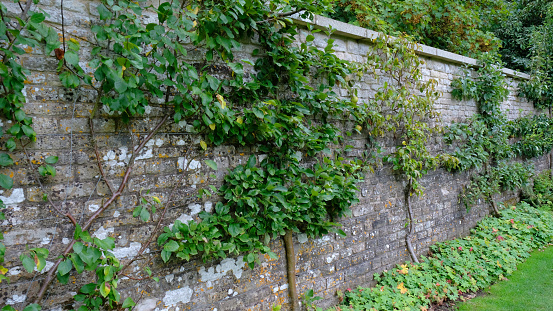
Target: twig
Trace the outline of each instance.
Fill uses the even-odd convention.
[[[166,202],[161,215],[157,222],[156,226],[150,235],[147,241],[142,245],[140,249],[134,257],[127,263],[123,267],[119,272],[121,272],[128,268],[131,264],[137,260],[139,256],[143,254],[143,253],[152,241],[153,238],[160,229],[162,221],[164,218],[169,205],[174,194],[177,188],[181,183],[185,176],[191,162],[192,162],[192,158],[183,169],[183,171],[179,180],[174,186]],[[188,157],[188,149],[185,156],[185,160]]]
[[[82,227],[82,231],[87,231],[93,223],[100,215],[104,211],[121,195],[127,184],[132,171],[135,158],[134,153],[130,160],[121,183],[119,187],[105,203],[103,203],[103,206],[90,216],[86,223]],[[35,299],[34,298],[34,303],[39,304],[43,297],[50,283],[54,280],[57,269],[62,260],[72,251],[73,246],[77,241],[77,239],[73,239],[67,246],[60,257],[49,270]],[[158,132],[161,127],[169,118],[169,114],[166,114],[163,118],[154,128],[141,144],[135,149],[136,153],[139,153],[149,140]]]
[[[77,226],[77,223],[75,219],[69,211],[65,213],[53,202],[50,196],[46,195],[46,197],[48,201],[52,206],[57,213],[64,216],[68,218],[74,226]],[[24,153],[34,175],[35,175],[35,179],[38,183],[40,188],[44,191],[44,187],[41,181],[40,182],[40,178],[37,174],[37,170],[35,166],[33,164],[28,154],[24,144],[21,144],[23,149]],[[21,143],[21,139],[20,142]]]
[[[100,160],[100,155],[98,150],[97,143],[94,136],[95,135],[93,121],[92,117],[89,117],[89,124],[91,135],[91,139],[94,149],[96,157],[96,161],[102,177],[109,189],[112,194],[116,192],[111,184],[111,183],[107,178],[103,169],[103,167]]]

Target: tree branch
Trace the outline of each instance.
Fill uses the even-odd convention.
[[[150,139],[158,132],[161,127],[169,118],[169,114],[166,114],[139,146],[135,150],[135,152],[128,163],[127,168],[122,181],[117,191],[113,193],[111,197],[105,202],[101,208],[97,210],[94,214],[90,216],[86,223],[82,226],[82,231],[87,231],[93,223],[100,215],[104,211],[121,195],[127,184],[132,171],[136,153],[139,153]],[[49,270],[37,295],[33,303],[39,304],[45,294],[46,290],[55,277],[55,274],[59,265],[62,261],[72,250],[73,245],[78,241],[74,238],[67,246],[60,257]]]

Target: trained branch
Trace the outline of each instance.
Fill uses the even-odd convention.
[[[299,299],[297,291],[296,278],[296,263],[294,247],[293,242],[293,234],[292,230],[287,230],[283,238],[286,252],[286,261],[288,284],[292,311],[300,311]]]
[[[414,221],[410,201],[412,186],[411,181],[409,181],[407,188],[405,192],[405,204],[407,209],[409,220],[409,228],[408,232],[406,236],[406,245],[412,259],[415,263],[419,263],[419,261],[412,245],[412,240],[414,229]]]
[[[68,210],[68,212],[64,212],[54,203],[49,195],[45,195],[48,201],[55,211],[59,214],[68,218],[74,226],[77,226],[77,222],[73,216]],[[41,181],[39,176],[38,176],[36,167],[34,166],[31,160],[25,147],[25,144],[21,144],[27,161],[35,177],[35,179],[38,183],[40,188],[44,191],[44,187]],[[20,142],[21,143],[21,139]]]
[[[133,148],[134,152],[128,164],[122,181],[119,187],[106,202],[104,202],[102,207],[95,212],[86,222],[82,227],[82,231],[87,231],[98,217],[121,195],[127,184],[134,165],[134,161],[137,153],[139,153],[150,139],[156,134],[169,118],[169,114],[166,114],[137,148]],[[40,304],[40,302],[44,296],[48,287],[55,278],[56,271],[59,265],[72,250],[73,245],[78,241],[74,238],[67,246],[60,257],[49,270],[38,293],[33,303]]]
[[[97,143],[95,138],[95,134],[93,121],[92,117],[93,116],[89,117],[89,125],[91,136],[92,145],[93,145],[96,158],[97,165],[98,167],[103,180],[104,180],[109,189],[112,194],[115,193],[114,187],[113,187],[111,183],[107,178],[103,169],[103,167],[100,160],[100,155],[98,150]]]

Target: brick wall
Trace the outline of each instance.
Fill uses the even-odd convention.
[[[1,192],[1,198],[8,206],[6,218],[1,225],[5,234],[7,275],[12,281],[0,283],[0,305],[8,304],[20,309],[36,291],[45,274],[29,275],[21,266],[18,256],[27,247],[43,247],[57,255],[68,244],[74,228],[41,200],[44,190],[57,203],[81,220],[95,212],[109,193],[108,187],[101,179],[91,142],[88,120],[96,94],[91,90],[69,91],[61,87],[55,71],[57,60],[34,49],[31,55],[22,59],[22,63],[33,72],[28,79],[26,113],[33,117],[37,141],[26,146],[29,158],[37,163],[49,155],[58,155],[57,176],[41,179],[45,188],[40,188],[19,145],[14,155],[15,165],[3,172],[14,176],[15,184],[12,190]],[[316,295],[324,297],[320,306],[328,306],[336,302],[335,291],[371,283],[373,274],[410,259],[405,247],[406,223],[402,181],[395,177],[387,165],[366,177],[359,194],[360,203],[352,208],[354,216],[341,220],[348,237],[342,238],[332,234],[313,241],[301,234],[296,236],[297,270],[300,293],[312,288]],[[200,200],[195,197],[197,188],[207,184],[220,185],[226,170],[246,161],[251,154],[263,157],[250,147],[220,146],[201,153],[197,147],[199,138],[189,125],[170,124],[162,128],[139,156],[129,184],[123,195],[95,223],[90,231],[99,238],[111,236],[116,239],[115,255],[124,261],[136,253],[155,225],[152,221],[144,224],[131,216],[139,195],[147,190],[165,200],[175,183],[179,183],[174,199],[177,203],[167,211],[166,226],[176,219],[186,220],[196,216],[202,210],[210,211],[218,198]],[[161,279],[158,283],[148,280],[123,280],[118,288],[124,297],[131,295],[139,303],[136,310],[270,310],[273,304],[282,304],[287,308],[288,293],[282,240],[274,240],[272,247],[281,258],[275,261],[265,257],[252,271],[244,265],[241,257],[206,263],[197,260],[164,264],[154,243],[144,259],[137,262],[136,267],[153,258],[151,266],[154,274]],[[450,173],[440,169],[424,177],[425,195],[413,200],[417,254],[425,254],[432,243],[465,235],[489,210],[485,204],[477,206],[467,213],[457,200],[461,187],[468,182],[468,173]],[[422,69],[425,78],[437,79],[443,95],[436,104],[444,125],[471,117],[477,111],[474,101],[452,100],[450,82],[459,75],[462,65],[475,65],[474,60],[428,47],[420,47],[420,54],[426,63]],[[114,115],[104,111],[94,120],[97,143],[107,175],[116,186],[121,178],[132,141],[128,126]],[[310,22],[318,28],[332,23],[336,30],[336,54],[343,59],[362,61],[368,50],[374,32],[318,17]],[[91,38],[89,27],[97,16],[93,13],[96,3],[83,0],[65,0],[65,29],[75,36]],[[68,286],[53,282],[43,303],[45,308],[56,310],[74,308],[72,298],[79,287],[89,282],[93,274],[72,275]],[[536,113],[531,104],[515,95],[520,75],[506,69],[511,87],[509,99],[502,107],[510,118]],[[153,107],[143,118],[131,120],[130,130],[135,138],[147,133],[161,117],[161,108]],[[359,101],[369,99],[379,86],[374,80],[368,78],[359,84]],[[56,26],[61,24],[58,1],[41,1],[43,9],[51,14],[50,21]],[[204,163],[205,158],[218,162],[219,169],[214,179],[208,175],[212,172]],[[535,159],[537,171],[548,168],[547,157]],[[256,44],[247,42],[240,53],[248,57]],[[365,139],[361,135],[352,142],[360,151],[366,143]],[[445,148],[438,138],[431,142],[433,151]],[[517,198],[518,193],[503,193],[501,200]],[[321,47],[324,43],[324,36],[318,33],[315,40]],[[180,181],[181,171],[190,162],[184,180]],[[82,41],[84,59],[90,48]],[[50,266],[55,259],[52,255],[47,261]],[[5,3],[15,11],[15,4]],[[304,31],[298,39],[306,38]]]

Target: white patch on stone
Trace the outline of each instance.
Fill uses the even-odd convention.
[[[92,212],[96,212],[100,207],[101,206],[94,204],[90,204],[92,205],[89,205],[88,209]]]
[[[8,275],[14,276],[20,274],[22,272],[21,267],[17,266],[18,267],[14,267],[10,269],[9,268]]]
[[[21,303],[25,301],[27,297],[26,295],[13,295],[13,297],[7,299],[6,304],[11,305],[18,304],[16,303]]]
[[[138,242],[132,242],[129,247],[125,247],[115,248],[112,251],[112,252],[116,258],[120,259],[125,258],[130,258],[136,256],[142,245]],[[145,249],[145,253],[149,253],[149,249]]]
[[[228,291],[228,295],[232,295],[233,291],[234,290],[230,289]]]
[[[153,150],[151,149],[149,149],[141,155],[137,157],[136,156],[136,160],[140,160],[152,158],[153,156]]]
[[[335,253],[330,257],[327,257],[326,260],[327,263],[330,263],[339,255]]]
[[[302,244],[307,242],[308,240],[307,234],[303,233],[299,234],[298,235],[298,242]]]
[[[46,245],[50,243],[51,239],[50,237],[43,237],[41,243],[42,245]]]
[[[152,109],[152,108],[151,106],[146,106],[145,108],[145,112],[143,113],[147,114],[150,114]]]
[[[128,154],[128,148],[126,147],[120,147],[119,149],[121,153],[120,157],[119,155],[119,160],[123,162],[118,163],[118,165],[122,166],[129,162],[132,155],[130,154]]]
[[[165,278],[168,283],[171,283],[172,282],[174,278],[174,274],[168,274],[170,275],[166,275]]]
[[[445,188],[441,188],[441,191],[444,196],[448,195],[450,192]]]
[[[206,202],[205,202],[204,206],[204,210],[209,213],[211,213],[213,210],[213,203],[209,201],[208,201]]]
[[[195,215],[201,212],[202,210],[202,206],[199,204],[191,204],[188,206],[191,211],[191,215]]]
[[[199,271],[200,275],[200,280],[203,282],[208,282],[215,281],[221,278],[227,274],[227,272],[232,271],[236,278],[239,279],[241,278],[244,266],[243,261],[243,256],[239,256],[237,259],[227,258],[223,260],[220,264],[215,267],[211,267],[207,269],[207,272],[205,267],[201,267]]]
[[[186,286],[184,287],[176,290],[168,291],[166,293],[164,299],[163,297],[163,302],[166,307],[170,307],[174,306],[179,303],[188,303],[193,293],[193,291],[190,287]]]
[[[67,244],[69,244],[70,240],[71,239],[65,238],[63,238],[62,241],[62,243],[66,245]]]
[[[192,170],[196,169],[201,168],[201,162],[194,160],[193,159],[190,163],[189,169],[193,169]]]
[[[185,120],[183,120],[179,122],[178,125],[181,129],[182,128],[186,127],[187,123]]]
[[[284,290],[288,288],[288,284],[284,284],[280,286],[280,290]]]
[[[181,146],[185,145],[185,141],[181,139],[181,140],[178,141],[177,140],[176,145]]]
[[[260,163],[266,158],[267,158],[267,155],[266,154],[262,154],[258,156],[258,159]]]
[[[161,139],[159,138],[154,141],[156,142],[154,142],[157,147],[161,147],[163,145],[164,141]]]
[[[155,309],[156,309],[156,304],[157,304],[156,300],[152,299],[145,299],[141,301],[134,307],[134,310],[139,311],[151,311]]]
[[[104,227],[102,226],[92,235],[94,236],[101,240],[105,239],[108,235],[110,232],[114,232],[114,228],[110,228],[104,229]]]
[[[120,216],[120,212],[119,211],[115,211],[113,215],[113,217],[119,217]]]
[[[2,200],[3,201],[5,205],[10,205],[20,203],[24,201],[25,199],[24,192],[22,188],[16,188],[18,189],[14,189],[9,197],[1,196],[0,195],[0,200]]]

